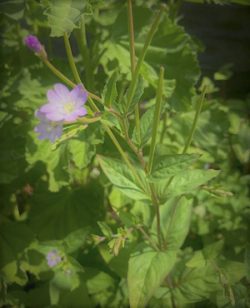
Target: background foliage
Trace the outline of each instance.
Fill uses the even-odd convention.
[[[153,119],[154,104],[160,66],[165,66],[164,95],[155,161],[150,179],[156,186],[157,193],[161,201],[161,231],[166,247],[162,250],[154,249],[145,236],[145,232],[150,235],[152,242],[156,241],[156,220],[147,194],[136,184],[133,176],[121,160],[118,153],[98,122],[88,126],[66,127],[63,137],[55,144],[38,140],[34,130],[35,122],[34,111],[45,102],[46,92],[57,80],[40,61],[25,48],[23,40],[28,33],[36,34],[45,46],[51,60],[67,76],[72,77],[62,43],[63,32],[69,32],[77,65],[85,87],[102,97],[107,105],[111,104],[120,112],[119,94],[131,78],[126,4],[122,1],[58,1],[16,1],[1,2],[2,47],[1,52],[1,100],[0,123],[1,145],[0,159],[1,209],[0,262],[1,306],[6,307],[106,307],[172,307],[249,307],[250,259],[249,232],[249,184],[250,160],[249,97],[243,100],[221,98],[213,80],[201,75],[197,58],[200,46],[179,24],[177,7],[171,1],[150,46],[141,70],[141,82],[137,87],[137,102],[141,101],[141,147],[148,156]],[[133,6],[136,55],[142,50],[158,1],[138,1]],[[205,84],[207,88],[207,94],[190,149],[189,154],[181,155],[194,117],[200,90]],[[132,159],[134,154],[119,136],[121,128],[114,117],[103,109],[103,120],[116,132],[117,137]],[[45,256],[52,249],[59,251],[63,259],[59,267],[49,268]],[[88,47],[82,45],[79,23],[82,19],[86,23]],[[220,4],[231,3],[248,4],[248,0],[232,1],[213,1]],[[129,133],[133,141],[138,144],[136,133],[131,126]],[[226,79],[228,75],[218,72],[214,79]],[[146,175],[138,168],[140,178],[146,182]]]

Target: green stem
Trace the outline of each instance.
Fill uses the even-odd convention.
[[[161,250],[157,247],[157,246],[152,240],[150,237],[143,228],[142,226],[136,226],[136,227],[142,234],[147,241],[148,239],[148,241],[152,247],[153,248],[157,251]]]
[[[51,71],[60,79],[66,84],[69,86],[73,88],[77,85],[69,79],[54,66],[49,60],[42,58],[41,58],[42,60]],[[90,97],[100,102],[101,103],[103,103],[101,98],[96,95],[92,93],[87,90],[89,97]]]
[[[132,9],[132,0],[128,0],[128,26],[129,30],[130,48],[130,54],[131,70],[132,76],[135,70],[135,58],[136,60],[135,51],[134,34],[133,14]]]
[[[50,62],[49,61],[49,60],[41,58],[42,60],[49,69],[60,79],[66,84],[71,87],[72,87],[72,88],[76,86],[74,83],[63,74]]]
[[[145,171],[145,166],[146,166],[143,155],[142,151],[139,151],[141,150],[137,148],[130,138],[128,134],[128,130],[126,122],[127,121],[123,118],[121,118],[120,121],[121,125],[124,135],[124,137],[127,143],[131,149],[136,155],[138,159],[141,164],[142,167]]]
[[[75,80],[77,84],[82,84],[82,82],[76,67],[74,59],[71,48],[68,36],[68,35],[65,31],[64,36],[64,42],[67,55],[71,70],[73,74]]]
[[[157,224],[157,234],[160,250],[162,247],[162,236],[161,231],[160,214],[160,208],[159,204],[155,190],[154,185],[151,183],[149,184],[151,193],[151,198],[153,205],[155,208]]]
[[[144,186],[136,170],[131,163],[128,158],[126,154],[121,147],[111,130],[107,125],[102,122],[101,122],[105,130],[113,142],[120,154],[124,160],[124,161],[133,174],[140,187],[144,190]],[[44,63],[50,68],[53,73],[67,84],[72,87],[73,87],[77,86],[65,76],[51,64],[48,60],[44,59],[43,58]],[[89,95],[88,100],[89,101],[91,106],[96,112],[100,112],[99,108],[96,106],[91,97],[96,98],[101,99],[95,95],[89,92],[88,91]]]
[[[138,185],[144,190],[144,186],[136,170],[132,164],[131,163],[126,154],[123,150],[115,136],[111,130],[105,123],[101,121],[102,124],[105,130],[109,136],[113,143],[116,147],[124,161],[133,174],[136,180]],[[97,112],[100,112],[99,108],[98,108],[92,100],[90,97],[89,100],[93,109]]]
[[[79,29],[76,33],[77,40],[80,50],[84,67],[85,73],[85,79],[87,87],[91,89],[92,90],[94,83],[94,79],[93,70],[91,66],[91,62],[88,45],[87,44],[86,33],[86,29],[85,24],[84,15],[82,15],[80,21],[80,27]]]
[[[158,86],[157,93],[155,108],[153,125],[152,136],[150,148],[149,158],[148,167],[147,169],[149,174],[151,173],[154,157],[156,143],[157,133],[158,128],[160,120],[160,115],[162,103],[163,84],[164,76],[164,69],[162,66],[160,69],[160,73]]]
[[[163,12],[163,6],[161,6],[161,8],[157,14],[153,23],[147,36],[142,50],[137,63],[132,79],[128,92],[127,107],[126,105],[127,109],[128,110],[131,104],[133,97],[135,93],[137,83],[141,67],[146,54],[148,48],[157,29]]]
[[[206,92],[206,87],[204,87],[202,91],[202,93],[196,109],[196,113],[195,116],[190,133],[185,146],[183,150],[182,154],[185,154],[187,151],[192,141],[193,137],[197,124],[200,113],[202,109],[203,104]]]
[[[163,115],[163,123],[162,123],[163,125],[160,137],[160,144],[161,144],[163,143],[166,130],[167,126],[166,128],[167,124],[167,112],[165,111]]]
[[[102,124],[105,130],[116,147],[124,161],[133,174],[136,180],[138,185],[140,186],[143,191],[145,191],[144,186],[136,170],[132,164],[131,163],[126,154],[123,150],[110,128],[107,126],[102,122]]]
[[[134,31],[133,15],[132,6],[132,0],[128,0],[127,2],[128,6],[128,26],[129,30],[130,48],[130,52],[131,72],[131,78],[133,78],[133,75],[135,71],[136,59],[135,50]],[[139,144],[141,144],[141,140],[140,121],[140,114],[139,105],[138,103],[135,107],[135,119],[136,133],[138,138]]]

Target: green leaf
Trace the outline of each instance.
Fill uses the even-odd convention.
[[[82,280],[81,278],[79,287],[75,288],[74,290],[68,291],[63,290],[63,292],[60,292],[60,296],[59,305],[61,307],[85,307],[89,308],[93,307],[93,306],[88,295],[88,291],[86,285],[86,284],[83,279]]]
[[[155,183],[155,188],[160,200],[164,201],[167,197],[172,196],[177,196],[182,194],[187,193],[193,192],[194,189],[207,182],[218,175],[220,171],[214,170],[201,170],[196,169],[192,170],[187,170],[183,173],[168,177],[164,180],[160,180]]]
[[[246,274],[247,280],[250,281],[250,244],[247,244],[245,254],[245,258]]]
[[[89,229],[87,228],[81,228],[67,235],[67,237],[65,237],[63,241],[64,251],[67,253],[71,253],[75,251],[81,247],[85,243],[87,236],[89,233]]]
[[[56,272],[52,280],[51,279],[51,283],[53,283],[55,287],[60,288],[58,289],[68,290],[72,291],[73,290],[79,286],[80,282],[78,274],[74,270],[70,269],[70,272],[60,270]]]
[[[153,120],[154,114],[154,107],[151,107],[144,113],[140,120],[140,126],[141,138],[141,142],[140,146],[145,145],[150,138],[151,137]],[[136,140],[137,144],[138,142],[136,139],[137,135],[136,133],[136,129],[134,129],[133,134],[133,140]]]
[[[128,109],[128,112],[133,112],[136,105],[139,103],[142,96],[144,92],[144,82],[142,77],[138,77],[140,78],[138,79],[135,92],[130,105]]]
[[[91,275],[90,279],[87,280],[87,285],[88,291],[91,296],[94,300],[96,304],[97,305],[101,305],[101,307],[106,307],[110,306],[110,299],[113,297],[115,289],[115,285],[116,281],[109,275],[107,273],[101,272],[96,271],[98,270],[91,269],[90,273]]]
[[[22,223],[13,222],[9,222],[1,225],[0,248],[1,246],[0,266],[1,268],[11,262],[18,259],[20,255],[28,246],[34,238],[34,235],[29,227]]]
[[[113,234],[112,229],[108,226],[106,222],[104,222],[98,221],[97,223],[104,236],[108,239],[111,239]]]
[[[55,37],[61,37],[66,32],[70,34],[73,30],[78,27],[77,23],[84,8],[85,7],[84,2],[77,0],[54,0],[48,2],[48,8],[45,12],[45,14],[48,18],[48,24],[51,29],[50,36]]]
[[[114,72],[108,80],[104,88],[103,94],[104,100],[104,102],[105,106],[110,107],[115,103],[115,99],[116,100],[118,95],[116,85],[118,78],[118,72],[115,70]]]
[[[119,190],[117,188],[113,187],[109,196],[109,201],[113,208],[118,209],[120,209],[126,205],[130,203],[131,200]]]
[[[25,8],[25,1],[23,0],[9,0],[7,1],[2,1],[0,4],[0,12],[12,19],[16,21],[20,20],[23,17]]]
[[[118,188],[118,189],[129,197],[134,200],[148,200],[149,196],[143,191],[141,187],[137,186],[136,181],[132,173],[124,163],[119,160],[115,159],[108,158],[103,156],[99,156],[100,164],[104,172],[113,185]],[[135,167],[141,179],[145,184],[144,186],[147,187],[145,181],[145,174],[143,170]]]
[[[154,251],[150,248],[144,248],[143,251],[139,250],[132,254],[129,261],[128,276],[128,285],[130,306],[131,308],[144,307],[153,295],[155,291],[161,284],[164,279],[172,268],[176,260],[176,252],[170,250],[166,252]]]
[[[215,270],[212,265],[207,266],[191,270],[184,270],[179,280],[178,286],[171,290],[173,296],[178,303],[193,303],[202,301],[210,297],[211,293],[215,292],[223,288],[220,286],[219,277],[218,273]],[[169,288],[168,290],[169,294],[170,292]]]
[[[200,72],[197,57],[197,46],[188,34],[184,30],[184,28],[178,25],[176,21],[171,19],[165,14],[152,41],[148,49],[146,57],[141,70],[141,74],[146,81],[155,88],[157,79],[156,69],[161,65],[165,66],[166,75],[166,79],[176,80],[176,86],[173,94],[168,103],[178,110],[188,109],[191,105],[192,97],[195,93],[194,87],[199,77]],[[129,79],[130,77],[129,44],[127,39],[127,21],[123,24],[118,21],[123,20],[127,13],[124,8],[118,17],[116,22],[111,30],[111,39],[106,41],[103,47],[105,51],[101,59],[101,61],[108,72],[109,63],[117,61],[122,73],[126,74]],[[139,55],[143,47],[146,35],[149,29],[149,23],[150,9],[144,8],[140,6],[133,6],[133,15],[138,17],[137,21],[134,17],[135,25],[135,43],[136,54]]]
[[[82,169],[88,166],[95,153],[95,152],[92,145],[86,142],[80,140],[74,139],[73,139],[68,142],[68,147],[70,154],[71,152],[73,162],[74,162],[77,168]]]
[[[83,232],[88,229],[95,226],[98,219],[102,220],[103,211],[101,206],[102,194],[102,190],[100,186],[94,183],[90,183],[89,186],[82,187],[79,189],[68,193],[66,190],[55,193],[43,192],[37,192],[32,199],[32,206],[30,214],[30,225],[40,240],[50,240],[51,238],[56,239],[62,239],[67,236],[72,232],[76,231],[83,228]]]
[[[213,261],[218,257],[221,252],[223,247],[224,241],[223,242],[222,240],[206,246],[205,246],[203,250],[201,250],[195,251],[193,256],[186,264],[187,267],[194,268],[202,267],[206,266],[207,263]]]
[[[182,172],[188,167],[196,160],[200,157],[196,154],[176,154],[174,155],[168,155],[160,156],[156,157],[154,162],[150,179],[162,179],[166,178],[167,175],[174,175],[178,173]]]
[[[51,305],[57,305],[59,301],[60,295],[60,289],[55,286],[55,284],[51,283],[50,282],[49,289],[50,301]]]
[[[175,250],[181,247],[188,233],[190,225],[191,220],[192,208],[192,199],[187,199],[186,197],[177,198],[171,199],[163,205],[160,208],[161,226],[161,230],[163,237],[165,241],[166,249]],[[157,232],[156,231],[156,219],[153,224],[153,233]]]
[[[219,264],[221,270],[226,273],[226,276],[230,283],[231,284],[233,284],[237,282],[246,276],[246,268],[244,263],[233,261],[227,260],[223,260],[222,262],[221,260],[220,266]]]
[[[5,184],[9,183],[21,175],[23,171],[26,166],[26,164],[23,158],[24,156],[25,141],[24,137],[26,133],[25,129],[24,124],[15,125],[11,120],[7,120],[1,128],[0,137],[1,139],[2,149],[0,152],[0,162],[1,166],[0,177],[0,183]]]

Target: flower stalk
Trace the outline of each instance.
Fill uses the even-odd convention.
[[[190,133],[184,148],[182,154],[185,154],[187,151],[192,141],[195,130],[197,126],[198,119],[201,112],[204,101],[204,100],[206,93],[206,87],[204,87],[201,94],[196,110],[195,116],[194,119]]]
[[[146,53],[154,35],[157,29],[162,15],[164,10],[164,6],[161,6],[159,11],[156,16],[148,34],[142,50],[137,63],[135,69],[130,86],[128,90],[128,96],[126,109],[129,110],[129,108],[132,102],[135,93],[136,87],[138,80],[141,67],[145,57]]]
[[[164,69],[162,66],[160,69],[159,81],[158,85],[156,101],[155,108],[153,124],[152,136],[150,148],[149,160],[147,168],[148,173],[150,174],[152,169],[154,157],[155,150],[156,144],[157,132],[160,121],[160,115],[162,107],[162,99],[163,89],[164,73]]]
[[[132,7],[132,0],[128,0],[127,2],[128,8],[128,22],[129,34],[130,48],[130,52],[131,72],[131,78],[133,78],[133,75],[135,71],[136,61],[135,49],[134,32],[133,14]],[[138,103],[135,107],[135,122],[136,132],[139,143],[140,145],[141,141],[140,120],[140,110],[139,105]]]
[[[75,80],[77,84],[82,84],[82,82],[77,69],[75,63],[72,51],[69,40],[68,35],[65,31],[64,36],[64,42],[67,55],[69,64]]]

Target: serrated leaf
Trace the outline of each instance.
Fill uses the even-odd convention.
[[[69,152],[71,153],[73,162],[74,162],[77,168],[82,169],[88,166],[95,152],[92,146],[86,142],[80,140],[74,139],[70,140],[69,139],[68,146]]]
[[[0,265],[1,268],[11,262],[18,259],[19,254],[23,252],[25,248],[27,248],[33,239],[34,241],[34,235],[31,229],[26,225],[22,223],[12,222],[1,224],[0,248],[1,246]]]
[[[132,173],[124,163],[119,160],[115,159],[108,158],[103,156],[99,156],[100,164],[104,172],[113,185],[115,185],[118,189],[129,197],[134,200],[148,200],[149,196],[136,184],[136,180]],[[147,185],[145,182],[145,175],[144,171],[134,166],[138,173],[141,179],[145,184],[144,186],[147,187]]]
[[[80,5],[80,1],[76,0],[54,0],[49,2],[49,8],[45,11],[45,15],[47,15],[48,19],[48,24],[51,29],[50,36],[55,37],[62,37],[65,32],[70,33],[76,28],[78,27],[77,24],[81,14],[81,12],[84,8],[84,4]]]
[[[183,171],[188,167],[196,160],[200,157],[196,154],[176,154],[174,155],[168,155],[160,156],[155,158],[150,178],[151,180],[156,179],[161,179],[166,178],[167,175],[173,175]]]
[[[153,295],[155,291],[161,284],[164,279],[172,268],[176,260],[176,252],[170,250],[166,252],[154,251],[150,248],[145,248],[143,251],[139,250],[132,254],[129,261],[128,276],[128,284],[130,307],[135,308],[144,307]]]
[[[104,100],[104,102],[105,106],[110,107],[115,103],[115,99],[116,100],[118,95],[116,85],[118,78],[118,73],[119,72],[115,71],[114,72],[108,80],[104,88],[103,94]]]
[[[103,212],[101,208],[102,188],[98,185],[93,183],[88,186],[82,187],[80,189],[69,192],[65,190],[57,193],[51,193],[47,192],[46,194],[37,192],[32,199],[32,203],[33,205],[30,214],[30,226],[40,240],[50,240],[51,238],[60,240],[66,237],[72,232],[76,231],[82,228],[90,228],[95,226],[98,219],[102,219]]]

